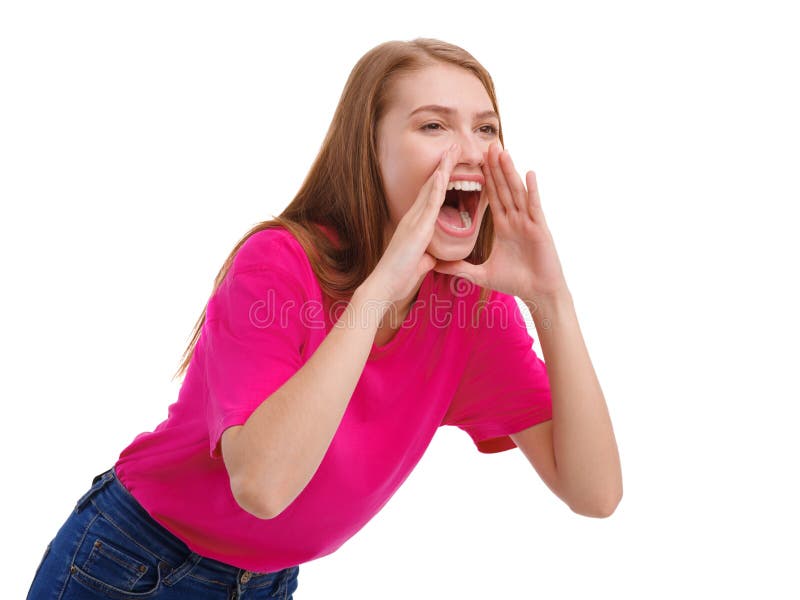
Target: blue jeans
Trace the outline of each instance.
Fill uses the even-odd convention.
[[[113,468],[94,477],[91,487],[78,501],[74,509],[44,552],[27,596],[28,600],[67,600],[113,598],[127,600],[149,598],[160,600],[184,599],[203,600],[291,599],[298,585],[299,565],[269,573],[256,573],[199,555],[152,518],[117,478]]]

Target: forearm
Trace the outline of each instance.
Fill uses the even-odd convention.
[[[335,434],[368,358],[384,308],[369,297],[368,291],[360,287],[354,294],[338,321],[306,363],[288,380],[254,411],[242,430],[248,454],[245,485],[258,506],[267,507],[270,514],[278,514],[295,499],[306,486],[318,468]]]
[[[553,448],[559,481],[572,509],[585,514],[605,514],[613,511],[622,494],[622,480],[619,456],[611,421],[603,394],[581,333],[570,292],[565,288],[561,293],[537,297],[532,301],[524,300],[531,313],[540,341],[550,383],[553,408]]]

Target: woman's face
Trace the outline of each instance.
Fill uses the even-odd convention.
[[[390,216],[386,225],[387,243],[399,222],[416,199],[422,186],[438,167],[443,152],[456,142],[460,145],[460,156],[456,159],[450,180],[457,180],[459,175],[477,175],[479,182],[484,183],[481,167],[483,156],[491,142],[498,142],[499,119],[495,116],[490,98],[479,79],[466,69],[451,65],[435,65],[396,81],[394,101],[377,125],[378,159]],[[467,257],[474,247],[488,201],[482,192],[474,205],[466,207],[474,224],[469,235],[454,234],[438,220],[427,252],[442,260],[457,260]],[[453,109],[447,113],[429,109],[416,110],[429,104]]]

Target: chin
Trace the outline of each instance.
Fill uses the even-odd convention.
[[[439,237],[440,232],[437,231],[428,247],[427,252],[439,260],[450,261],[463,260],[474,250],[475,240],[471,238],[466,238],[455,240],[443,240],[441,237],[447,237],[445,233]]]

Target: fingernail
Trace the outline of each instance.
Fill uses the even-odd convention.
[[[450,148],[450,151],[455,151],[458,146],[458,144],[457,143],[453,143]]]

